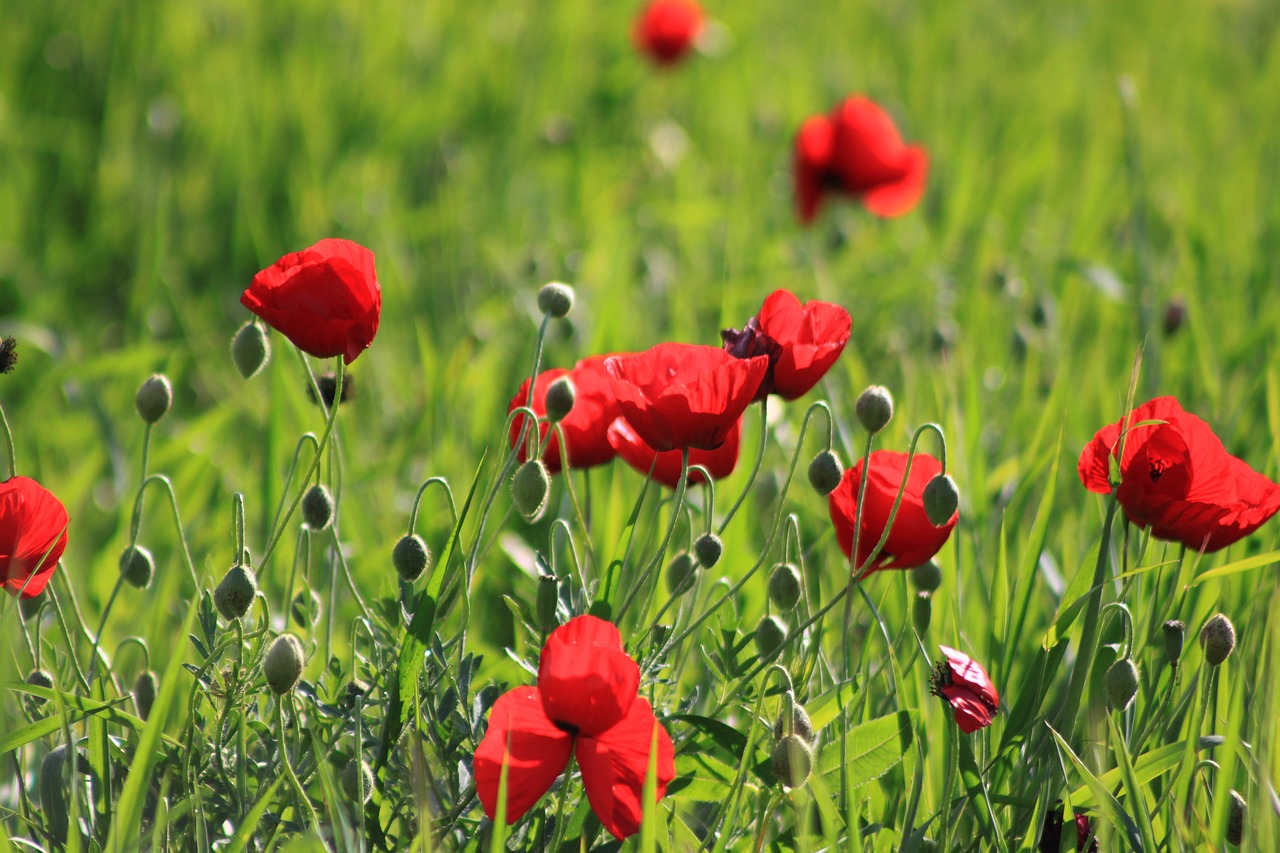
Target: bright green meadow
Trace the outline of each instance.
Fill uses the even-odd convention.
[[[698,54],[662,71],[637,56],[629,33],[639,2],[9,1],[0,34],[0,335],[18,339],[18,364],[0,383],[18,473],[37,479],[67,506],[69,544],[40,614],[24,621],[13,598],[0,597],[0,851],[638,850],[1076,850],[1071,812],[1088,814],[1101,850],[1229,850],[1233,790],[1246,801],[1240,850],[1280,850],[1280,522],[1203,556],[1123,522],[1104,532],[1108,498],[1085,491],[1075,470],[1082,447],[1136,404],[1167,393],[1210,424],[1228,451],[1275,480],[1280,470],[1280,6],[1272,0],[873,0],[818,3],[705,0],[712,26]],[[747,410],[738,469],[714,488],[690,487],[665,552],[672,494],[621,463],[553,478],[547,515],[530,524],[512,506],[505,411],[541,346],[540,369],[670,341],[718,345],[777,288],[846,307],[854,332],[838,363],[806,398]],[[561,578],[558,622],[589,609],[613,616],[646,677],[640,689],[675,742],[677,776],[636,835],[619,844],[592,813],[579,779],[562,781],[509,829],[485,819],[468,770],[489,706],[506,688],[533,683],[544,634],[535,609],[539,573]],[[874,572],[850,596],[768,659],[755,646],[770,567],[787,559],[802,566],[807,597],[784,621],[794,630],[846,589],[850,569],[804,470],[827,441],[819,399],[834,413],[834,450],[847,467],[865,452],[853,401],[872,383],[891,390],[896,413],[873,447],[905,451],[922,423],[938,424],[962,502],[924,628],[909,572]],[[309,372],[333,371],[271,331],[271,361],[248,381],[233,367],[228,342],[251,315],[238,301],[256,271],[325,237],[347,237],[375,251],[383,303],[378,337],[344,374],[353,391],[325,443],[326,411],[308,396]],[[829,204],[810,228],[796,223],[790,149],[799,123],[857,92],[877,100],[931,157],[926,196],[911,214],[882,221],[847,199]],[[1002,697],[994,725],[965,736],[928,683],[942,643],[982,663]],[[770,763],[784,669],[820,731],[810,777],[782,788]],[[741,498],[718,562],[667,607],[662,567]],[[244,544],[262,593],[243,620],[219,619],[209,599]],[[260,663],[271,640],[286,629],[303,640],[303,684],[282,700],[266,689]],[[309,469],[337,495],[337,527],[311,533],[295,512]],[[433,564],[415,583],[401,583],[390,560],[414,512]],[[157,371],[173,381],[173,410],[148,428],[133,409],[138,384]],[[1127,650],[1140,670],[1136,701],[1109,712],[1101,675]],[[1234,623],[1239,642],[1221,667],[1206,665],[1198,632],[1219,611]],[[155,577],[145,590],[119,583],[118,557],[135,541],[155,554]],[[548,280],[574,286],[573,312],[545,323],[535,297]],[[1188,628],[1179,666],[1168,664],[1160,624],[1179,618]],[[148,716],[128,697],[142,670],[158,673],[159,692]],[[82,758],[49,771],[49,751],[71,741]],[[1066,813],[1061,847],[1043,847],[1042,827]],[[344,772],[354,758],[375,770],[373,788]],[[53,675],[54,690],[23,686],[36,667]],[[289,606],[312,589],[319,616]]]

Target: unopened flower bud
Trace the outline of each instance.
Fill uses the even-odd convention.
[[[374,783],[374,774],[368,764],[363,761],[350,760],[341,772],[340,781],[344,793],[350,801],[363,805],[369,801],[372,795]]]
[[[1177,333],[1183,326],[1187,318],[1188,306],[1185,297],[1176,294],[1166,305],[1163,318],[1163,331],[1166,336],[1171,336]]]
[[[537,304],[540,311],[553,317],[563,317],[569,313],[574,303],[574,289],[569,285],[559,282],[549,282],[540,288],[537,297]]]
[[[873,434],[877,433],[885,427],[891,419],[893,414],[893,401],[890,392],[884,386],[874,385],[865,389],[858,398],[855,405],[855,413],[859,421],[868,432]]]
[[[34,669],[25,677],[25,683],[31,686],[49,689],[54,688],[54,680],[52,674],[43,669]],[[46,698],[30,695],[28,695],[29,709],[33,710],[46,702]]]
[[[322,484],[314,484],[305,493],[301,503],[301,513],[304,524],[313,531],[321,531],[327,528],[332,521],[334,510],[333,499],[327,487]]]
[[[135,680],[133,691],[134,702],[140,718],[144,721],[148,719],[156,697],[157,685],[157,674],[150,670],[145,670],[139,674]]]
[[[537,521],[545,511],[550,487],[550,478],[548,470],[541,460],[531,460],[522,464],[514,476],[512,482],[512,493],[516,508],[527,521],[532,522]]]
[[[948,474],[940,474],[929,480],[923,491],[922,500],[926,515],[933,527],[941,527],[949,522],[958,510],[959,494],[955,481]]]
[[[150,584],[154,571],[154,560],[148,549],[140,545],[134,545],[124,551],[119,559],[119,569],[124,580],[135,588],[144,589]]]
[[[241,327],[233,337],[231,344],[232,359],[237,370],[244,379],[248,379],[258,373],[266,363],[270,354],[270,346],[264,331],[257,323],[250,321]]]
[[[785,641],[787,634],[787,626],[779,617],[770,615],[761,619],[755,632],[755,644],[760,660],[769,660],[776,656]]]
[[[818,739],[810,717],[802,706],[797,702],[792,702],[792,729],[790,733],[798,736],[805,740],[808,744],[813,745]],[[772,730],[775,741],[781,740],[788,734],[785,730],[785,710],[775,722]]]
[[[1235,790],[1230,790],[1231,801],[1229,807],[1226,831],[1226,841],[1230,844],[1237,846],[1242,844],[1247,813],[1247,804],[1243,797]]]
[[[548,387],[545,396],[545,407],[547,418],[552,422],[558,422],[568,415],[574,405],[576,393],[574,384],[568,376],[561,376],[553,381]]]
[[[357,701],[368,695],[371,689],[370,685],[366,682],[358,678],[353,678],[351,681],[347,682],[343,697],[344,701],[348,707],[353,707]]]
[[[721,540],[716,534],[709,532],[699,537],[694,543],[693,550],[699,564],[706,568],[710,568],[717,564],[723,552],[723,544]]]
[[[290,608],[290,615],[294,624],[300,627],[309,627],[314,625],[319,621],[322,604],[319,596],[314,590],[302,589],[294,596]]]
[[[942,580],[942,570],[932,559],[925,563],[910,570],[910,578],[912,583],[918,591],[927,592],[935,592],[939,587]]]
[[[264,658],[263,669],[269,687],[276,695],[282,695],[293,689],[301,676],[304,660],[304,652],[300,640],[292,634],[282,634],[273,641]]]
[[[146,379],[139,388],[135,397],[135,406],[138,413],[144,422],[148,424],[153,424],[162,418],[170,409],[172,402],[172,387],[168,378],[162,374],[154,374]]]
[[[825,450],[816,455],[811,462],[808,469],[808,479],[813,489],[820,495],[829,495],[840,483],[843,476],[843,470],[840,460],[832,450]]]
[[[697,563],[689,552],[683,551],[675,555],[668,564],[665,571],[665,580],[668,593],[673,596],[680,595],[692,588],[698,567]]]
[[[535,618],[538,628],[545,633],[552,631],[559,625],[557,610],[559,598],[559,588],[557,579],[553,576],[547,575],[541,575],[538,579],[535,610]]]
[[[28,598],[22,597],[18,598],[20,616],[25,622],[35,617],[41,611],[44,602],[42,597],[37,596]]]
[[[15,337],[11,336],[6,336],[0,343],[0,374],[8,374],[13,370],[17,362],[17,341]]]
[[[1205,660],[1212,666],[1219,666],[1224,662],[1234,649],[1236,642],[1236,634],[1233,624],[1223,613],[1217,613],[1209,619],[1203,628],[1200,635],[1200,642],[1204,649]]]
[[[1137,667],[1131,659],[1126,657],[1115,661],[1108,669],[1104,676],[1104,688],[1109,705],[1114,709],[1122,712],[1126,710],[1135,697],[1139,686],[1139,673]]]
[[[337,390],[337,375],[329,371],[316,376],[313,384],[309,379],[305,386],[308,397],[313,403],[322,401],[326,410],[332,408]],[[355,376],[347,370],[344,374],[339,404],[347,403],[354,398],[356,389]],[[317,388],[320,394],[317,400]]]
[[[235,565],[228,572],[215,589],[213,598],[216,607],[221,615],[229,622],[244,616],[255,598],[257,591],[256,578],[252,570],[242,565]]]
[[[430,563],[430,552],[424,540],[416,534],[407,534],[400,539],[393,548],[392,557],[393,566],[401,579],[410,583],[417,579],[423,573]]]
[[[66,841],[69,824],[68,795],[65,767],[70,749],[65,743],[50,751],[42,761],[39,782],[41,811],[46,818],[49,832],[61,845]]]
[[[804,738],[793,734],[778,741],[773,750],[771,758],[772,768],[779,783],[788,788],[794,788],[804,784],[811,772],[813,757],[811,748]]]
[[[790,611],[796,607],[802,595],[802,579],[798,567],[790,563],[779,563],[772,569],[768,582],[768,594],[771,604],[780,611]]]
[[[1185,633],[1185,624],[1179,620],[1170,620],[1163,623],[1162,634],[1165,653],[1167,661],[1173,666],[1177,666],[1183,649]]]
[[[918,591],[913,601],[913,622],[916,632],[921,635],[926,634],[931,623],[932,605],[932,593],[925,591]]]

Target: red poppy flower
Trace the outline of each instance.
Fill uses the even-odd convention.
[[[703,14],[699,5],[693,0],[652,0],[642,11],[634,23],[633,39],[637,48],[659,65],[671,65],[681,59],[692,47],[702,28]]]
[[[789,291],[780,288],[766,298],[758,315],[750,319],[742,331],[728,329],[721,332],[725,350],[738,358],[765,355],[769,357],[769,369],[757,392],[756,399],[762,399],[770,392],[792,401],[808,392],[836,361],[846,345],[851,332],[851,320],[847,311],[838,305],[814,300],[803,304]]]
[[[67,545],[68,514],[64,506],[56,497],[37,482],[27,477],[15,476],[0,484],[0,579],[6,592],[26,598],[36,597],[47,585]]]
[[[617,418],[609,427],[607,437],[610,445],[627,464],[642,474],[648,475],[651,468],[653,480],[672,489],[677,488],[682,464],[682,452],[677,450],[656,452],[640,438],[624,418]],[[707,469],[715,480],[721,480],[733,472],[739,457],[741,425],[741,418],[733,426],[723,444],[712,450],[690,450],[690,466],[699,465]],[[691,470],[688,484],[697,484],[706,481],[701,472]]]
[[[474,756],[473,769],[477,792],[488,816],[494,820],[497,810],[499,780],[504,761],[507,766],[507,820],[513,824],[539,800],[564,770],[571,753],[575,753],[590,806],[607,829],[620,840],[634,834],[640,826],[643,792],[653,741],[657,742],[657,798],[661,798],[675,774],[673,741],[657,721],[647,700],[638,696],[639,667],[626,653],[615,625],[592,616],[578,616],[551,632],[543,648],[536,687],[518,687],[499,697],[490,714],[488,729]]]
[[[947,701],[953,709],[958,726],[964,733],[972,733],[991,724],[999,707],[999,696],[986,671],[964,653],[946,646],[940,646],[946,661],[937,661],[931,683],[931,692]]]
[[[958,511],[942,527],[935,527],[928,518],[923,505],[923,492],[928,482],[942,470],[940,461],[926,454],[917,453],[912,460],[905,490],[886,543],[873,565],[866,570],[913,568],[923,564],[933,557],[946,542],[958,519]],[[881,538],[894,504],[908,459],[908,454],[886,450],[872,452],[856,565],[864,565]],[[829,497],[829,509],[840,548],[848,558],[852,548],[854,527],[857,516],[857,499],[865,460],[860,461],[845,471],[840,483]]]
[[[575,388],[574,406],[560,422],[569,450],[570,468],[583,469],[610,462],[616,453],[605,435],[609,425],[620,414],[613,394],[612,379],[602,366],[607,356],[594,356],[578,362],[572,370],[558,368],[545,371],[538,375],[534,387],[533,411],[544,417],[546,392],[551,383],[561,376],[569,376]],[[552,433],[543,454],[543,460],[551,473],[559,472],[563,465],[558,436]],[[528,402],[528,383],[527,378],[508,405],[508,413]],[[519,437],[525,418],[518,416],[513,419],[508,441],[513,445]],[[519,461],[525,462],[527,454],[526,447],[522,445],[518,452]],[[549,425],[544,422],[540,426],[542,439],[548,435]]]
[[[284,335],[302,351],[319,358],[341,355],[348,365],[374,340],[380,319],[381,297],[373,252],[360,245],[344,239],[324,239],[304,251],[287,254],[273,265],[259,272],[241,297],[242,304]]]
[[[895,217],[909,212],[922,196],[928,169],[928,156],[922,147],[904,145],[890,116],[880,107],[865,97],[853,96],[836,106],[829,118],[813,117],[805,122],[796,138],[794,159],[797,208],[801,222],[808,223],[816,214],[826,190],[834,190],[858,197],[871,212],[881,217]]]
[[[622,414],[645,443],[655,450],[692,449],[713,450],[724,442],[743,411],[752,402],[768,368],[768,356],[738,359],[715,347],[672,343],[664,343],[638,354],[613,356],[605,360],[605,368],[613,378],[613,389]]]
[[[1120,482],[1115,497],[1131,521],[1143,528],[1149,527],[1156,538],[1179,542],[1191,549],[1209,551],[1221,549],[1252,533],[1280,509],[1280,486],[1228,453],[1205,421],[1185,411],[1174,397],[1159,397],[1134,409],[1127,417],[1098,431],[1081,453],[1077,470],[1086,489],[1103,494],[1111,492],[1110,472],[1111,458],[1119,459]],[[1123,460],[1119,458],[1122,431],[1127,424]]]

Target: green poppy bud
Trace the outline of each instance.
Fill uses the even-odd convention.
[[[542,575],[538,579],[538,584],[536,596],[535,617],[539,629],[545,633],[552,631],[559,625],[557,611],[559,596],[558,580],[554,576]]]
[[[50,751],[42,761],[39,782],[41,811],[47,819],[49,832],[60,844],[65,843],[69,826],[68,792],[65,767],[70,749],[65,743]]]
[[[253,602],[257,592],[256,577],[252,570],[242,565],[236,565],[231,568],[215,589],[213,598],[216,607],[221,615],[229,622],[244,616]]]
[[[313,589],[302,589],[294,596],[290,608],[290,615],[294,624],[300,627],[309,627],[318,623],[320,617],[322,605],[320,597]]]
[[[706,568],[712,568],[719,560],[723,551],[723,544],[721,540],[716,534],[709,532],[699,537],[694,543],[694,554],[699,564]]]
[[[264,658],[263,669],[269,687],[276,695],[282,695],[292,690],[300,678],[304,662],[304,651],[300,640],[292,634],[282,634],[273,641]]]
[[[48,689],[52,689],[55,683],[52,674],[43,669],[34,669],[25,678],[25,683],[32,686]],[[44,698],[32,695],[24,696],[28,711],[34,715],[35,711],[48,700]]]
[[[913,622],[916,632],[921,635],[926,634],[931,623],[932,604],[931,603],[932,593],[925,591],[918,591],[913,601]]]
[[[548,470],[541,460],[530,460],[520,466],[513,478],[511,488],[516,508],[527,521],[534,522],[540,518],[546,509],[550,486],[550,478]]]
[[[172,402],[172,387],[168,378],[162,374],[154,374],[146,379],[140,386],[135,397],[135,406],[138,413],[144,422],[148,424],[153,424],[162,418],[170,409]]]
[[[1209,619],[1201,631],[1200,642],[1204,649],[1205,660],[1212,666],[1219,666],[1228,658],[1236,645],[1236,634],[1233,624],[1223,613],[1217,613]]]
[[[776,656],[786,639],[788,630],[785,622],[776,616],[766,616],[760,620],[754,635],[757,651],[761,660],[769,660]]]
[[[790,563],[779,563],[772,569],[768,582],[768,594],[771,604],[780,611],[790,611],[796,607],[802,595],[802,579],[798,567]]]
[[[134,682],[133,693],[134,701],[140,718],[144,721],[148,719],[156,697],[157,685],[157,674],[150,670],[145,670],[138,675]]]
[[[399,540],[393,548],[392,559],[393,565],[400,578],[406,582],[410,583],[417,579],[426,569],[430,562],[430,552],[424,540],[416,534],[407,534]]]
[[[865,389],[860,395],[855,404],[855,413],[859,421],[868,432],[874,434],[882,430],[890,421],[893,415],[893,401],[890,392],[884,386],[874,385]]]
[[[683,551],[675,555],[668,564],[665,571],[665,578],[668,594],[674,596],[682,594],[692,588],[698,568],[698,564],[689,552]]]
[[[1139,672],[1137,667],[1130,658],[1121,658],[1113,663],[1108,669],[1104,676],[1104,688],[1109,705],[1114,709],[1122,712],[1126,710],[1135,697],[1139,686]]]
[[[778,782],[787,788],[796,788],[803,784],[810,775],[813,759],[812,751],[807,741],[798,735],[793,734],[778,741],[773,750],[771,758],[772,767]]]
[[[233,337],[231,344],[231,352],[234,364],[237,370],[244,379],[248,379],[257,374],[266,363],[270,355],[270,346],[264,331],[257,323],[250,321],[241,327]]]
[[[918,591],[927,592],[934,592],[939,588],[942,578],[942,571],[935,561],[931,560],[910,570],[910,577],[912,583]]]
[[[18,342],[14,336],[6,336],[0,343],[0,374],[7,374],[13,371],[18,360],[16,351]]]
[[[301,504],[301,512],[304,524],[313,531],[321,531],[327,528],[332,521],[334,510],[333,498],[327,487],[322,484],[313,484],[304,495]]]
[[[839,459],[833,451],[825,450],[815,456],[808,467],[808,479],[813,489],[820,495],[828,495],[838,486],[843,477],[843,468]]]
[[[1235,790],[1230,790],[1231,801],[1229,807],[1226,834],[1226,842],[1239,847],[1242,843],[1247,812],[1247,804],[1243,797]]]
[[[941,474],[932,478],[926,485],[923,491],[922,500],[926,515],[933,526],[940,527],[946,524],[954,515],[958,509],[959,495],[955,482],[949,475]]]
[[[340,780],[343,792],[350,801],[363,805],[371,799],[374,783],[374,775],[368,764],[363,761],[352,759],[342,770]]]
[[[1166,658],[1172,666],[1177,666],[1183,649],[1185,633],[1185,624],[1179,620],[1170,620],[1163,623],[1162,634]]]
[[[537,297],[537,304],[540,311],[553,317],[563,317],[569,313],[574,303],[574,289],[569,285],[559,282],[549,282],[540,288]]]
[[[139,544],[126,548],[119,559],[119,569],[124,580],[132,586],[139,589],[144,589],[150,584],[154,571],[154,560],[149,550]]]
[[[792,702],[792,729],[791,733],[804,739],[808,744],[813,745],[818,739],[810,717],[802,706],[797,702]],[[776,742],[786,736],[785,727],[785,710],[778,718],[773,727],[773,736]]]
[[[568,376],[562,376],[554,380],[548,387],[545,396],[545,407],[547,418],[553,423],[562,420],[572,409],[575,402],[576,392],[574,384]]]
[[[347,682],[343,697],[345,704],[349,707],[354,707],[356,701],[367,696],[371,689],[370,685],[366,682],[358,678],[353,678],[351,681]]]

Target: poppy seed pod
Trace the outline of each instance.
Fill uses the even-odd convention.
[[[921,635],[927,633],[931,621],[932,607],[931,601],[932,593],[925,591],[918,591],[914,599],[912,612],[913,624],[917,633]]]
[[[932,560],[910,569],[910,577],[913,584],[918,591],[932,593],[939,588],[942,578],[942,572],[939,566]]]
[[[799,570],[793,563],[779,563],[772,569],[768,582],[768,594],[771,604],[778,609],[784,611],[789,611],[795,608],[802,596],[802,580]]]
[[[1239,847],[1242,843],[1247,812],[1247,804],[1243,797],[1235,790],[1230,790],[1231,801],[1229,807],[1227,825],[1225,837],[1228,843]]]
[[[545,314],[558,318],[566,316],[572,309],[575,296],[574,289],[569,285],[559,282],[549,282],[541,287],[538,292],[537,299],[538,309]]]
[[[875,434],[882,430],[890,421],[893,415],[893,399],[888,389],[883,386],[873,385],[865,389],[858,398],[855,405],[855,413],[862,426],[870,433]]]
[[[321,600],[319,596],[314,590],[306,589],[300,591],[294,596],[290,608],[290,615],[294,624],[300,627],[309,627],[318,623],[321,612]]]
[[[172,387],[168,378],[163,374],[156,373],[147,378],[139,387],[135,397],[135,406],[138,413],[144,422],[148,424],[153,424],[162,418],[170,409],[172,402]]]
[[[140,718],[144,721],[148,719],[156,697],[157,683],[157,674],[150,670],[145,670],[138,675],[133,686],[133,697]]]
[[[698,566],[690,552],[683,551],[674,556],[665,569],[665,581],[669,595],[677,596],[691,589],[697,572]]]
[[[551,422],[558,422],[568,415],[575,403],[576,389],[571,379],[567,376],[561,376],[550,383],[546,391],[545,403],[546,415]]]
[[[780,784],[787,788],[795,788],[805,783],[811,772],[813,758],[812,751],[807,741],[796,733],[778,741],[773,750],[771,760],[773,771]]]
[[[327,487],[322,484],[314,484],[305,493],[301,503],[301,512],[304,524],[313,531],[321,531],[327,528],[333,520],[334,506],[333,499]]]
[[[430,563],[430,552],[424,540],[416,534],[407,534],[400,539],[393,548],[392,557],[393,566],[401,579],[409,584],[417,579],[423,573]]]
[[[1203,628],[1200,635],[1200,642],[1203,647],[1206,662],[1215,667],[1221,665],[1230,655],[1236,645],[1236,634],[1233,624],[1223,613],[1218,613],[1209,619]]]
[[[513,477],[511,486],[515,507],[528,522],[536,522],[545,511],[550,487],[550,477],[546,467],[539,459],[523,463]]]
[[[1126,657],[1115,661],[1108,669],[1104,676],[1104,687],[1109,705],[1114,709],[1122,712],[1126,710],[1135,697],[1139,686],[1139,675],[1138,668],[1131,659]]]
[[[792,729],[791,733],[804,739],[809,745],[813,745],[818,738],[809,715],[799,703],[792,701]],[[785,710],[775,722],[772,730],[775,741],[783,739],[787,734],[785,730]]]
[[[251,321],[244,324],[233,336],[231,344],[232,361],[243,379],[248,379],[257,374],[266,363],[270,355],[270,346],[264,331],[257,323]]]
[[[776,616],[765,616],[759,623],[754,634],[756,649],[761,660],[769,660],[776,656],[780,650],[787,636],[788,630],[785,622]]]
[[[824,496],[830,494],[839,484],[843,475],[843,467],[839,459],[833,451],[825,450],[815,456],[808,467],[808,477],[811,487],[820,495]]]
[[[546,634],[558,627],[557,609],[559,597],[559,588],[557,579],[550,575],[541,575],[538,579],[535,607],[535,618],[538,628]]]
[[[931,479],[925,486],[922,497],[926,516],[935,527],[942,527],[954,516],[958,508],[959,494],[954,480],[948,474],[939,474]]]
[[[721,540],[716,534],[709,532],[699,537],[694,543],[693,550],[699,564],[706,568],[711,568],[719,561],[723,551],[723,544]]]
[[[221,615],[229,622],[244,616],[255,598],[257,591],[256,577],[252,570],[243,565],[235,565],[228,572],[215,589],[213,598],[216,607]]]
[[[1166,658],[1172,666],[1177,666],[1184,646],[1186,624],[1179,620],[1170,620],[1163,623],[1162,630],[1163,641]]]
[[[119,559],[119,569],[124,580],[135,588],[144,589],[150,584],[154,571],[154,560],[149,550],[140,545],[134,545],[124,551]]]
[[[304,662],[304,652],[300,640],[292,634],[282,634],[275,639],[269,648],[263,662],[263,670],[269,687],[276,695],[282,695],[292,690],[300,678]]]
[[[371,799],[374,783],[374,775],[368,764],[363,761],[352,759],[343,769],[340,776],[340,781],[343,792],[352,802],[362,804],[366,803]]]

